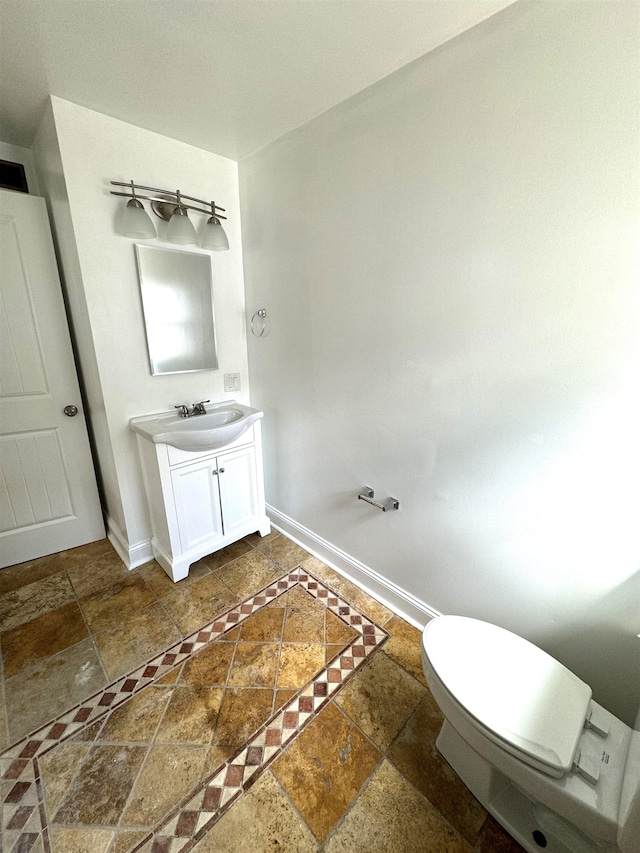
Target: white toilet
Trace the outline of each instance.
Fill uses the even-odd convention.
[[[634,731],[591,699],[591,688],[545,652],[515,634],[479,620],[457,616],[442,616],[430,621],[424,631],[422,645],[423,668],[431,691],[446,718],[436,742],[439,751],[485,808],[530,853],[640,853],[640,731]]]

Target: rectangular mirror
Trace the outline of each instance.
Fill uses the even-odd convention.
[[[135,245],[151,371],[153,375],[218,369],[212,293],[211,259],[209,255],[199,254],[144,245]]]

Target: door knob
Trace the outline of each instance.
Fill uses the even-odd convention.
[[[78,408],[74,405],[67,405],[63,410],[64,414],[68,416],[68,417],[72,417],[76,416],[78,412]]]

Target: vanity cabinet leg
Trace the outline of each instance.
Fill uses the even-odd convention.
[[[164,570],[169,577],[175,582],[185,579],[188,576],[191,560],[182,558],[183,559],[172,560],[158,544],[152,540],[152,551],[155,559]]]

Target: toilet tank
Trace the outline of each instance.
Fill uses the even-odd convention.
[[[637,728],[631,734],[630,744],[626,762],[624,778],[620,802],[618,840],[618,845],[622,853],[638,853],[640,849],[640,732]]]

